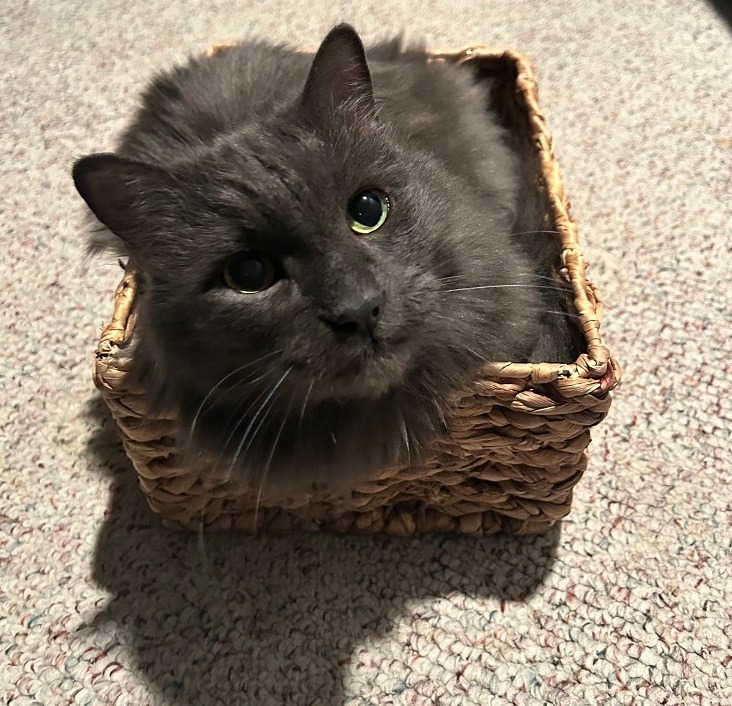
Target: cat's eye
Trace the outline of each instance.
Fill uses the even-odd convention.
[[[226,285],[232,289],[241,293],[254,293],[268,289],[279,279],[278,270],[272,259],[263,254],[246,252],[232,256],[226,263],[223,274]]]
[[[358,192],[348,204],[347,213],[348,226],[355,232],[361,234],[368,234],[380,228],[386,220],[389,210],[389,201],[385,194],[373,189]]]

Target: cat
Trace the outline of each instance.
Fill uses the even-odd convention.
[[[485,360],[572,362],[581,351],[581,339],[555,274],[559,245],[547,234],[548,219],[525,168],[490,106],[488,88],[467,68],[428,60],[424,50],[388,40],[366,52],[354,28],[340,24],[326,36],[315,56],[253,40],[161,74],[148,87],[139,110],[114,153],[85,156],[74,164],[73,178],[80,195],[126,254],[141,278],[131,378],[147,391],[154,409],[174,410],[185,463],[232,482],[281,490],[350,487],[395,464],[418,463],[445,429],[454,393],[476,378]]]

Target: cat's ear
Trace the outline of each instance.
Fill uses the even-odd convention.
[[[173,185],[173,177],[167,172],[160,168],[111,154],[92,154],[79,160],[73,166],[73,180],[78,191],[97,218],[113,232],[132,247],[142,244],[142,240],[149,236],[146,232],[146,224],[155,192],[168,191]]]
[[[332,113],[338,107],[347,102],[354,103],[358,108],[360,114],[370,120],[375,118],[376,111],[371,79],[362,42],[354,29],[345,23],[335,27],[324,39],[313,61],[300,103],[300,111],[310,122],[317,124]]]

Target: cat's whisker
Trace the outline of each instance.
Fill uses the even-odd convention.
[[[539,280],[555,284],[557,288],[569,288],[570,286],[567,282],[557,277],[530,272],[520,272],[512,275],[513,277],[520,278],[524,277],[529,280]],[[438,282],[446,282],[463,279],[464,280],[474,280],[476,275],[470,274],[461,274],[459,275],[452,275],[444,277],[439,277],[434,280]],[[526,284],[531,284],[530,281]]]
[[[569,318],[578,320],[580,319],[579,315],[564,311],[544,309],[529,307],[522,310],[528,313],[562,316]],[[525,325],[525,322],[506,322],[515,325]]]
[[[434,290],[438,293],[444,293],[471,291],[493,289],[518,288],[531,289],[540,289],[556,291],[557,287],[553,286],[527,283],[508,283],[506,284],[484,285],[468,287]]]
[[[239,428],[246,418],[266,393],[268,388],[264,387],[253,399],[247,398],[235,407],[235,409],[224,429],[231,427],[231,430],[222,445],[214,465],[217,469],[229,445]],[[236,383],[224,394],[227,395],[232,394],[241,384],[245,383],[251,385],[262,380],[273,373],[269,370],[253,379],[248,377]],[[243,414],[238,415],[242,408],[248,401],[249,403]]]
[[[191,427],[189,433],[189,437],[192,438],[194,434],[200,415],[204,407],[215,392],[224,382],[240,372],[271,357],[280,353],[283,349],[279,349],[262,356],[254,361],[246,363],[223,377],[212,387],[199,406],[195,414],[191,423]]]
[[[465,346],[465,350],[466,350],[480,360],[487,363],[490,362],[484,357],[480,355],[471,348],[467,346]]]
[[[561,316],[578,320],[581,319],[579,315],[568,312],[557,311],[555,310],[549,310],[533,309],[529,311],[531,311],[534,313]]]
[[[316,381],[316,378],[312,378],[307,392],[304,399],[299,417],[299,425],[298,429],[300,429],[302,425],[304,418],[305,413],[309,399]],[[319,381],[322,377],[323,373],[321,372],[317,379]]]
[[[401,428],[406,449],[408,461],[408,465],[412,466],[412,458],[411,449],[408,430],[406,425],[406,421],[401,411],[399,412],[400,416]]]
[[[242,385],[246,386],[250,386],[265,379],[272,374],[272,370],[268,370],[253,378],[252,375],[246,376],[236,382],[227,390],[222,393],[222,397],[227,397],[235,393]]]
[[[316,383],[322,379],[324,371],[323,371],[316,377],[312,378],[306,394],[305,394],[299,416],[298,426],[294,436],[293,443],[296,443],[302,430],[303,425],[308,402],[313,389]]]
[[[231,427],[231,430],[221,447],[214,463],[214,468],[219,468],[220,464],[228,446],[234,437],[237,430],[261,398],[266,394],[267,389],[265,386],[251,401],[248,397],[240,404],[235,407],[234,411],[229,420],[224,427],[224,429]],[[262,380],[270,375],[272,371],[267,372],[253,379],[249,377],[243,379],[250,385]],[[238,386],[242,384],[240,380],[227,391],[223,393],[224,397],[234,392]],[[249,403],[244,413],[239,415],[240,410],[248,401]],[[192,431],[190,431],[189,446],[193,443],[192,435]],[[213,412],[213,406],[207,413]]]
[[[515,232],[509,233],[509,236],[515,236],[537,234],[550,234],[559,235],[559,231],[555,230],[528,230],[530,231]]]
[[[431,318],[435,318],[454,323],[464,324],[469,323],[455,317],[446,316],[441,314],[433,313],[429,314]]]
[[[258,514],[261,503],[262,495],[270,467],[278,442],[286,424],[287,419],[292,408],[293,399],[291,397],[287,410],[283,416],[282,422],[274,439],[270,453],[267,459],[259,486],[255,507],[254,516],[254,530],[256,530],[258,521]]]
[[[241,453],[248,436],[249,440],[245,453],[249,450],[252,441],[262,426],[273,404],[268,407],[266,412],[262,416],[256,429],[252,432],[255,423],[284,381],[291,371],[294,366],[290,366],[273,387],[248,424],[234,455],[229,467],[229,477],[230,477]]]
[[[561,316],[576,320],[580,319],[579,315],[568,312],[553,310],[529,308],[522,309],[527,313],[543,314],[550,315]],[[455,323],[466,324],[470,323],[455,317],[451,317],[431,312],[430,317],[437,318]],[[503,322],[503,325],[525,326],[525,322],[517,322]]]
[[[218,469],[226,450],[239,428],[258,402],[264,397],[268,388],[264,387],[249,404],[243,414],[238,417],[238,413],[248,400],[246,400],[237,406],[236,410],[231,418],[231,422],[237,419],[231,426],[231,431],[224,442],[220,450],[214,465]]]
[[[243,459],[252,447],[257,436],[267,420],[268,417],[274,408],[277,400],[275,396],[264,411],[259,422],[256,427],[251,433],[248,440],[241,457]]]

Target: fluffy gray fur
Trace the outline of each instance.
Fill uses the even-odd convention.
[[[427,61],[423,50],[402,50],[396,41],[374,47],[366,57],[354,30],[342,25],[327,35],[315,59],[282,46],[253,41],[159,75],[145,92],[141,108],[114,154],[93,155],[76,162],[73,175],[78,189],[98,219],[116,236],[142,277],[132,375],[158,409],[170,410],[178,418],[186,463],[204,465],[210,474],[253,485],[285,489],[315,484],[341,488],[374,476],[381,467],[420,460],[430,442],[443,432],[453,393],[475,377],[484,361],[573,360],[579,352],[579,338],[559,286],[554,284],[556,242],[544,233],[547,221],[526,169],[489,106],[488,90],[467,68]],[[266,291],[244,295],[227,287],[221,274],[228,257],[243,251],[265,253],[278,264],[282,278]],[[385,224],[371,235],[356,235],[345,221],[348,201],[364,188],[379,188],[391,204]],[[372,337],[331,324],[340,306],[374,293],[381,303]]]

